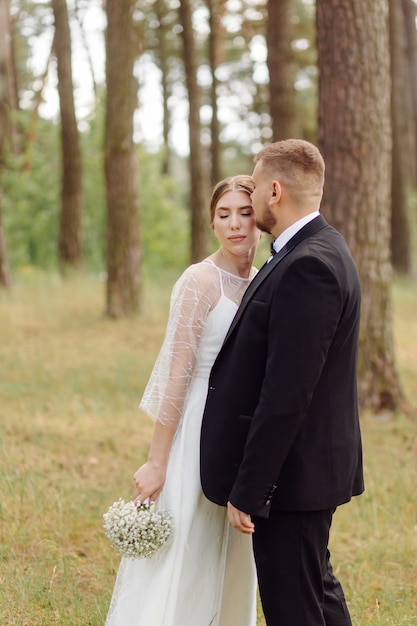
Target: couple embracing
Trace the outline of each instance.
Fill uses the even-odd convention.
[[[105,626],[256,626],[256,582],[267,626],[351,626],[351,621],[342,588],[333,573],[328,546],[330,528],[335,509],[363,491],[362,454],[356,390],[356,370],[360,311],[360,287],[356,268],[343,237],[319,215],[324,179],[324,163],[318,148],[303,140],[285,140],[268,145],[256,156],[253,177],[238,176],[223,180],[213,189],[209,218],[220,247],[208,258],[188,268],[174,286],[165,339],[140,405],[156,422],[147,462],[135,472],[135,501],[153,500],[158,508],[171,510],[175,525],[173,539],[150,560],[122,559]],[[274,236],[271,256],[258,272],[251,266],[262,230]]]

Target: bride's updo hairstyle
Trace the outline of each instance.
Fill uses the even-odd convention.
[[[254,190],[253,182],[251,177],[247,175],[238,175],[234,176],[228,177],[218,182],[213,189],[210,201],[210,224],[213,225],[215,210],[219,200],[226,192],[233,191],[242,191],[246,193],[250,196]]]

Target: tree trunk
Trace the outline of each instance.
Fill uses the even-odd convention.
[[[412,186],[416,178],[416,129],[413,116],[408,63],[406,52],[406,37],[403,8],[397,0],[389,0],[389,11],[391,63],[391,111],[393,144],[392,165],[391,222],[391,256],[393,267],[398,273],[406,275],[411,273],[412,267],[411,228],[409,214],[409,199]]]
[[[11,276],[8,261],[6,247],[6,240],[5,233],[2,220],[2,207],[1,205],[2,199],[1,186],[0,188],[0,287],[7,288],[11,286]]]
[[[167,28],[165,22],[166,7],[165,0],[158,0],[155,4],[155,11],[159,23],[158,34],[158,38],[159,44],[157,50],[155,51],[158,56],[161,73],[162,96],[163,108],[163,150],[162,173],[168,175],[170,172],[170,158],[169,135],[171,123],[170,122],[170,112],[168,102],[170,93],[168,72],[169,74],[169,52],[167,44]]]
[[[0,4],[0,182],[5,162],[5,150],[6,142],[10,137],[11,95],[10,73],[11,61],[11,50],[12,34],[10,24],[10,4],[8,0],[3,0]],[[0,287],[9,287],[11,283],[10,273],[7,256],[5,235],[2,218],[2,192],[0,186]]]
[[[136,175],[136,162],[133,138],[133,117],[137,102],[137,84],[133,74],[134,62],[138,52],[138,43],[133,21],[135,0],[107,0],[106,5],[107,21],[106,44],[106,70],[107,98],[105,132],[105,162],[107,214],[107,316],[118,317],[139,311],[141,290],[139,228],[139,210]]]
[[[207,0],[207,5],[209,12],[209,34],[208,38],[209,54],[209,58],[212,80],[210,96],[210,101],[212,113],[211,124],[211,181],[213,185],[221,179],[221,157],[220,128],[218,116],[218,106],[217,101],[218,81],[216,71],[219,63],[221,23],[221,16],[223,0]]]
[[[68,13],[66,0],[52,0],[55,22],[55,37],[54,41],[57,60],[58,84],[61,118],[62,183],[61,196],[61,205],[59,231],[59,260],[63,271],[80,266],[83,254],[82,247],[82,230],[81,223],[83,198],[82,197],[82,169],[80,143],[75,112],[71,54],[71,42]]]
[[[417,128],[417,37],[416,24],[417,8],[413,0],[402,0],[402,4],[406,34],[406,52],[408,60],[409,80],[409,87],[411,91],[414,120],[414,128]],[[416,170],[416,178],[413,182],[413,187],[417,188],[417,168]],[[417,141],[416,143],[416,151],[417,149]]]
[[[13,68],[12,47],[13,38],[10,14],[10,0],[2,0],[0,3],[0,136],[1,164],[3,164],[4,157],[3,150],[7,142],[12,149],[13,147],[13,125],[12,112],[17,109],[17,103],[15,95],[15,80]]]
[[[190,185],[191,229],[191,262],[196,262],[208,255],[209,227],[206,187],[207,179],[205,170],[201,140],[200,105],[200,94],[197,79],[197,52],[193,34],[191,8],[189,0],[180,0],[179,9],[180,20],[182,28],[184,63],[186,75],[186,80],[189,102],[189,133],[190,155],[189,159],[191,184]]]
[[[319,144],[326,162],[326,181],[322,209],[326,217],[345,236],[358,266],[362,284],[362,313],[359,358],[359,392],[361,406],[376,411],[396,409],[401,395],[394,357],[391,301],[389,292],[391,278],[390,245],[391,161],[390,78],[388,28],[388,0],[375,0],[371,2],[353,2],[349,0],[317,0],[317,34],[319,77]]]
[[[270,105],[272,120],[273,137],[274,141],[289,138],[296,138],[301,136],[301,131],[297,109],[297,100],[295,88],[296,68],[294,56],[291,45],[294,38],[294,26],[293,18],[296,13],[294,0],[268,0],[267,38],[268,56],[267,60],[269,72]]]

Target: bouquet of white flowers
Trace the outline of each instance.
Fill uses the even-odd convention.
[[[132,501],[127,501],[120,499],[110,506],[107,512],[103,515],[105,532],[112,546],[116,548],[123,556],[137,559],[151,557],[170,537],[173,527],[173,521],[169,512],[155,510],[154,505],[144,504],[137,505]]]

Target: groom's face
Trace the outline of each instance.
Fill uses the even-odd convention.
[[[276,219],[270,207],[270,203],[272,198],[272,182],[262,168],[262,161],[258,161],[255,166],[252,176],[254,186],[254,190],[251,195],[252,204],[255,215],[256,225],[260,230],[271,234],[273,228],[276,223]]]

